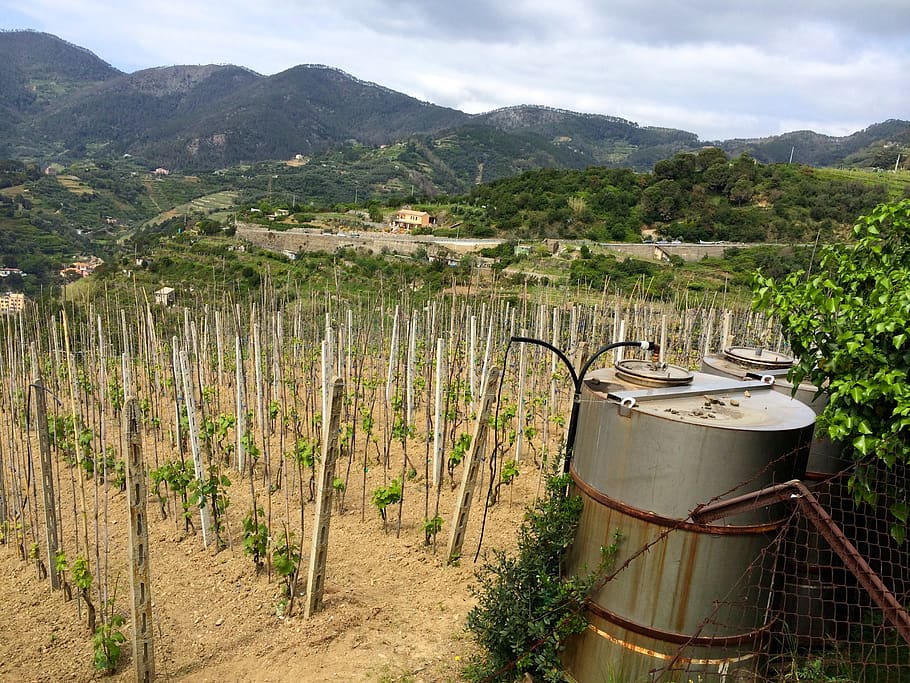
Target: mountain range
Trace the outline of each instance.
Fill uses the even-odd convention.
[[[346,144],[375,148],[401,141],[420,149],[424,159],[437,154],[452,159],[453,188],[544,166],[575,168],[598,165],[648,170],[659,160],[710,144],[732,155],[747,153],[763,163],[786,162],[793,155],[802,164],[894,167],[898,152],[910,148],[910,121],[890,120],[841,138],[804,131],[751,140],[700,141],[696,135],[682,130],[644,126],[617,117],[573,112],[536,105],[515,106],[474,115],[419,100],[324,65],[299,65],[269,77],[235,65],[166,66],[124,74],[87,50],[48,34],[29,31],[9,31],[0,33],[0,157],[46,162],[131,155],[151,165],[186,170],[209,170],[264,160],[314,156]]]

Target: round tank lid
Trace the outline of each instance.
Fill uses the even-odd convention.
[[[786,369],[792,367],[795,359],[787,355],[759,347],[751,347],[735,346],[724,349],[724,356],[733,362],[753,368],[774,369]]]
[[[618,377],[639,385],[660,387],[665,386],[678,386],[692,383],[694,375],[691,371],[679,366],[655,363],[647,360],[625,359],[616,364],[615,369]]]

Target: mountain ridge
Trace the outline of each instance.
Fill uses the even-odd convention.
[[[681,151],[695,151],[711,144],[730,154],[748,154],[765,163],[786,162],[795,151],[797,161],[811,165],[864,164],[880,166],[894,165],[893,147],[910,147],[910,122],[892,119],[840,138],[807,131],[794,131],[771,137],[704,142],[694,133],[673,128],[646,126],[609,114],[575,112],[545,105],[515,105],[473,115],[406,95],[325,64],[301,64],[268,76],[242,66],[224,64],[160,66],[129,73],[119,71],[87,49],[38,31],[0,31],[0,89],[11,94],[0,103],[0,156],[52,161],[128,154],[177,169],[202,170],[273,159],[317,155],[339,145],[356,144],[375,147],[416,138],[431,148],[446,144],[481,145],[458,153],[474,160],[478,167],[464,171],[479,178],[482,168],[538,167],[549,162],[572,168],[591,163],[649,171],[655,163]],[[503,158],[517,150],[525,156],[507,165]],[[478,137],[478,126],[490,131]]]

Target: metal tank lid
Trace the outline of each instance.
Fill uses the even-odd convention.
[[[702,357],[702,371],[715,372],[744,379],[760,379],[766,376],[774,377],[778,388],[792,389],[794,383],[787,381],[787,376],[795,361],[793,357],[780,352],[770,351],[761,347],[733,346],[724,350],[723,354],[709,354]],[[800,391],[814,391],[815,387],[810,383],[802,382],[799,386]]]
[[[634,412],[673,421],[721,429],[756,431],[775,431],[808,427],[815,422],[815,413],[803,403],[773,390],[774,378],[769,376],[762,380],[745,381],[734,378],[689,371],[679,367],[670,374],[675,375],[682,371],[692,376],[689,382],[675,385],[656,386],[641,380],[635,381],[628,371],[618,367],[601,369],[589,373],[584,385],[590,394],[587,398],[615,403],[621,415],[629,416]]]
[[[775,369],[788,369],[793,366],[795,361],[792,357],[782,353],[769,350],[762,347],[733,346],[724,350],[723,354],[727,359],[750,368]]]
[[[694,376],[692,372],[680,366],[634,359],[627,359],[619,362],[615,365],[617,377],[627,380],[634,384],[648,386],[679,386],[691,383]]]

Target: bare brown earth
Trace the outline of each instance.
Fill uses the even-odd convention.
[[[241,519],[249,509],[249,484],[232,473],[228,519],[229,547],[216,553],[203,547],[201,535],[184,533],[172,517],[161,519],[156,500],[149,500],[150,546],[157,681],[461,681],[460,668],[475,648],[463,624],[473,601],[470,591],[487,483],[475,498],[463,559],[455,566],[446,566],[444,555],[451,523],[454,494],[446,483],[439,508],[445,522],[436,550],[424,544],[424,477],[406,483],[400,538],[396,535],[397,508],[389,508],[390,530],[384,534],[381,519],[369,503],[369,491],[381,482],[381,468],[373,464],[367,477],[367,505],[363,522],[359,468],[354,466],[344,514],[332,513],[324,609],[307,621],[303,617],[303,585],[292,617],[278,617],[276,606],[281,597],[281,584],[264,571],[257,575],[252,560],[242,552]],[[114,490],[108,500],[109,581],[118,613],[126,616],[124,656],[114,675],[104,676],[93,669],[91,639],[76,600],[65,601],[61,591],[51,591],[47,580],[39,580],[34,562],[20,560],[12,537],[0,547],[0,681],[134,681],[129,622],[129,582],[126,570],[126,495]],[[505,499],[488,511],[483,549],[512,546],[525,503],[533,499],[539,482],[536,468],[527,461],[514,485],[512,505]],[[61,470],[65,548],[70,559],[75,555],[69,467]],[[286,516],[283,489],[272,496],[272,534],[280,533]],[[304,570],[309,558],[308,549],[314,505],[305,505]],[[90,535],[93,531],[94,481],[86,480]],[[101,548],[104,544],[103,484],[99,491]],[[290,519],[299,520],[299,505],[290,498]],[[91,572],[99,576],[93,556]],[[299,535],[299,521],[290,527]]]

